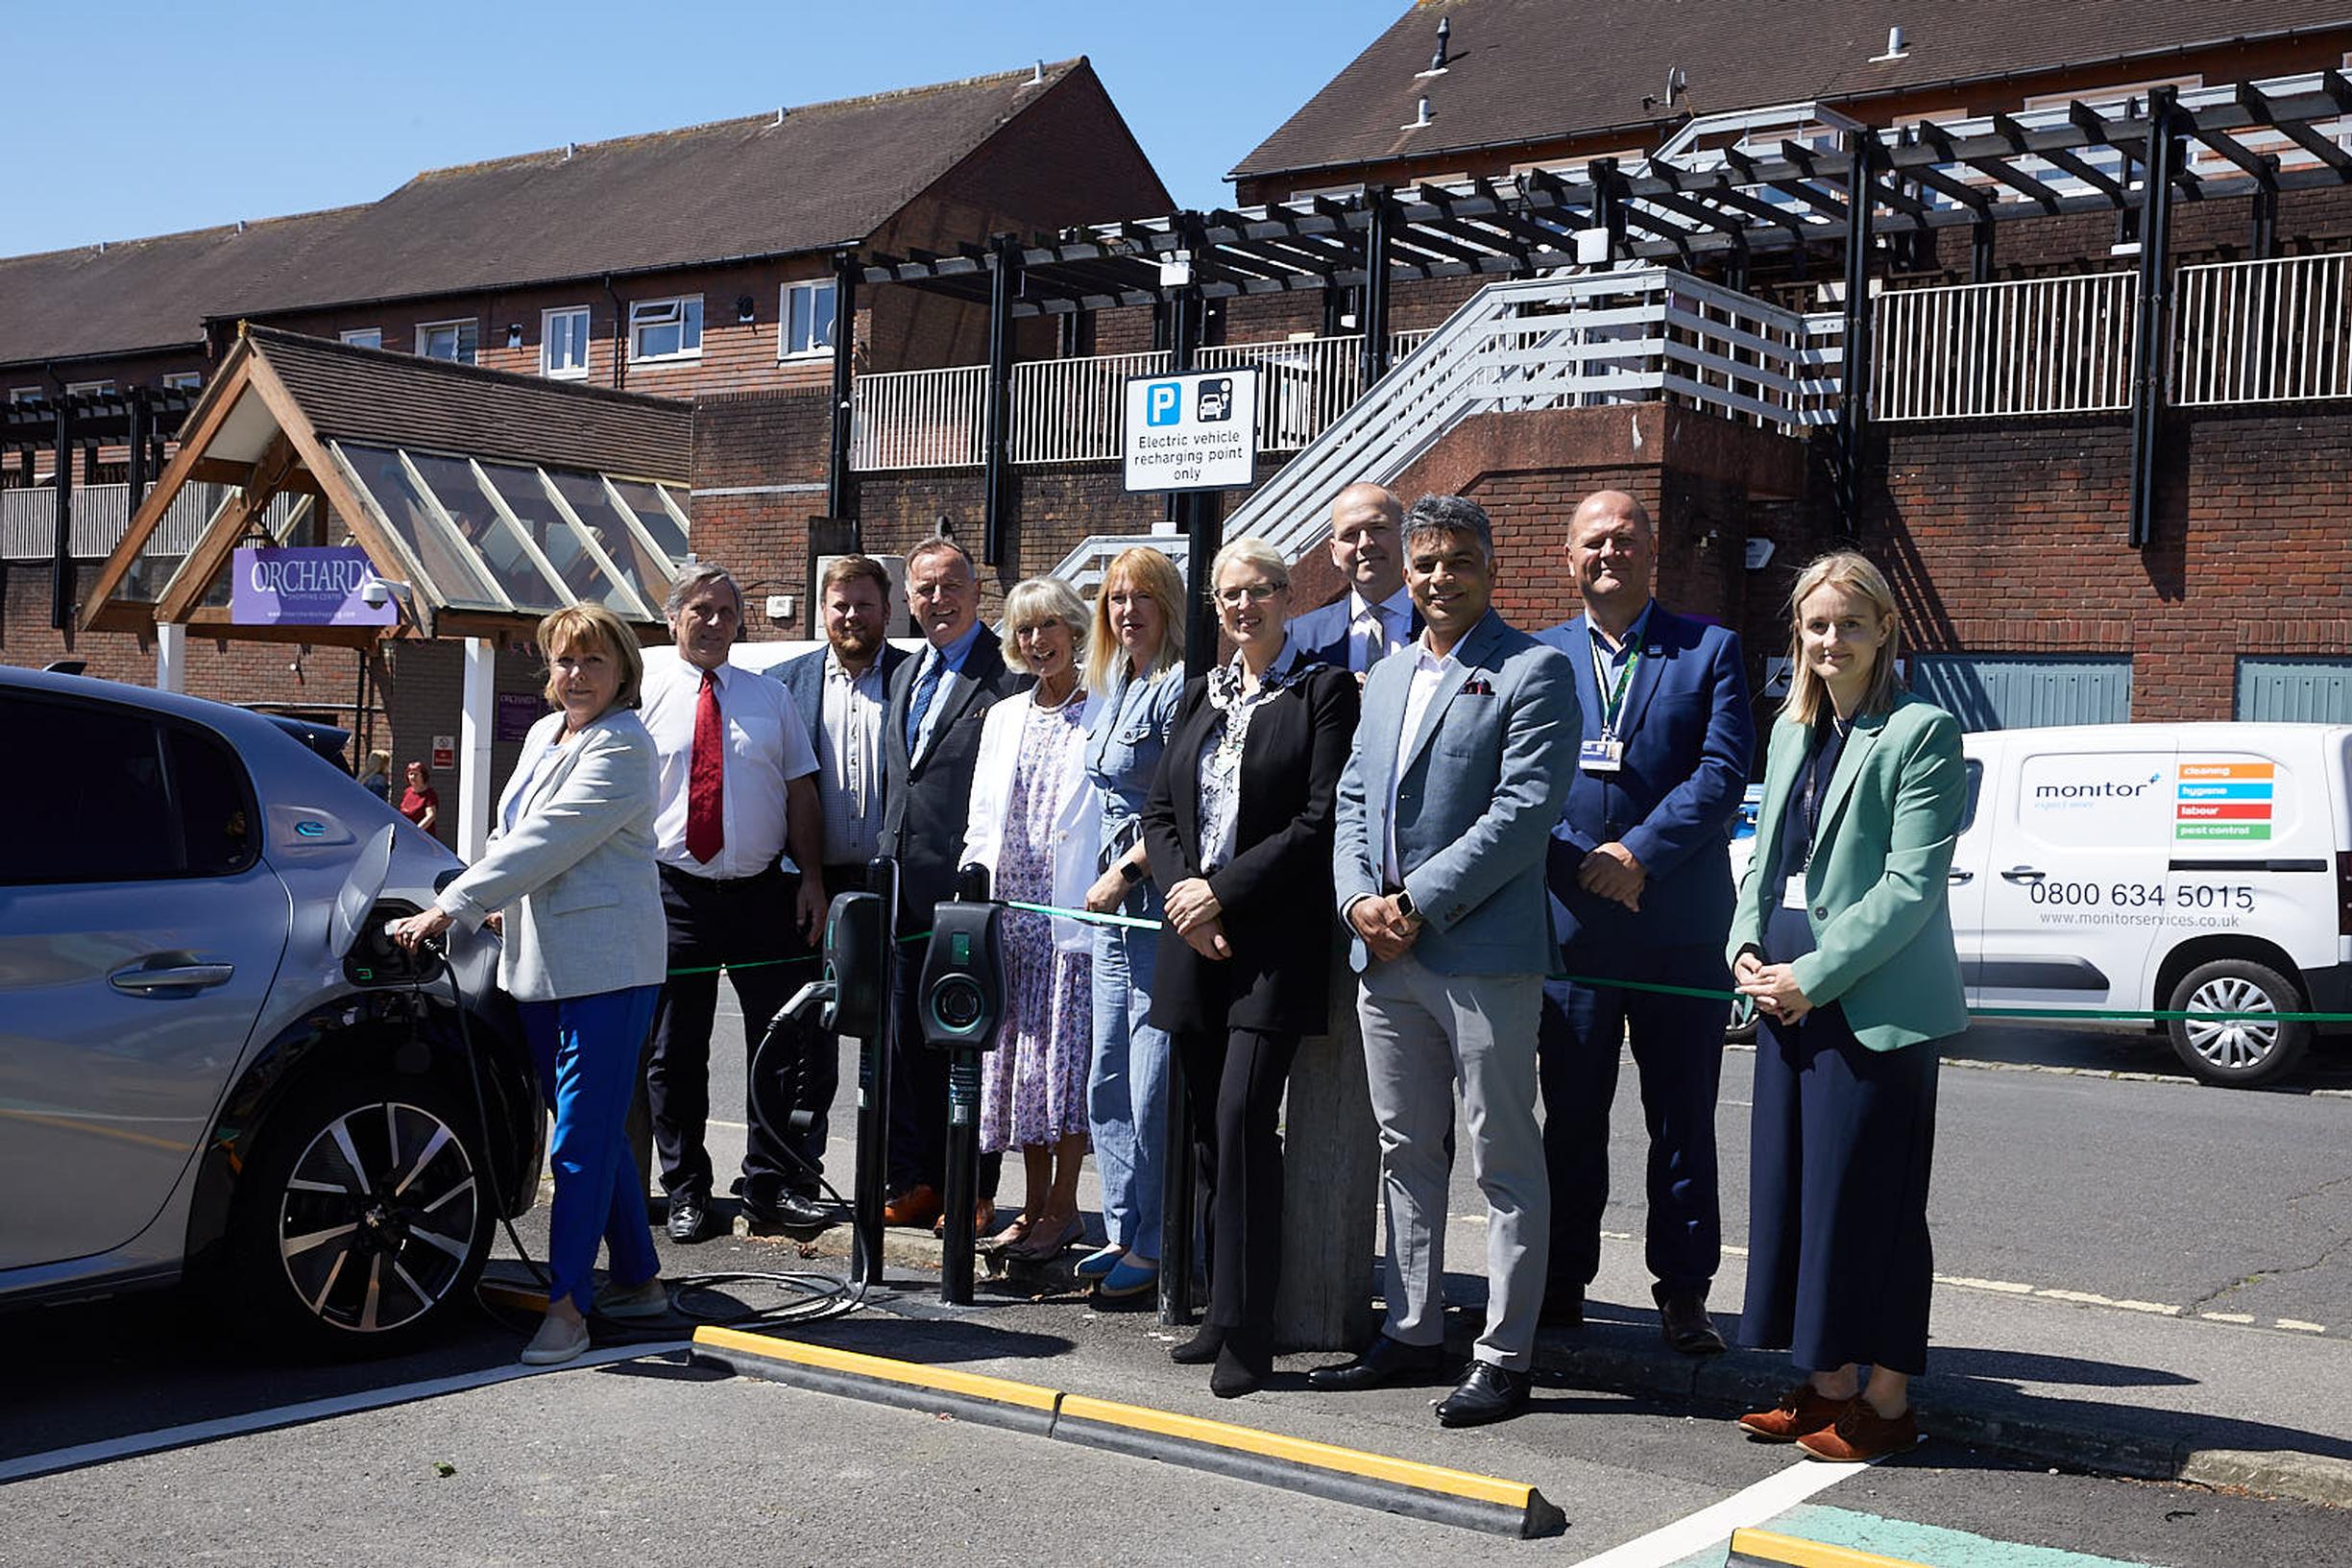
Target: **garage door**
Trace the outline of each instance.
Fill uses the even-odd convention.
[[[1965,731],[1981,731],[2073,725],[2127,723],[2130,717],[2131,667],[2130,658],[1976,655],[1914,655],[1909,663],[1912,690],[1957,715]]]
[[[2235,717],[2242,720],[2352,723],[2352,660],[2322,658],[2241,658],[2238,663]]]

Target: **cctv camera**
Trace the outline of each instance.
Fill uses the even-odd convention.
[[[389,602],[391,596],[388,589],[381,579],[370,575],[362,586],[360,595],[363,603],[372,607],[379,607]]]

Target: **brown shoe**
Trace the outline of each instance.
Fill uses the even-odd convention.
[[[1858,1399],[1833,1400],[1820,1394],[1807,1382],[1786,1390],[1773,1409],[1741,1415],[1736,1424],[1755,1436],[1775,1442],[1789,1442],[1833,1427],[1850,1408],[1859,1404]]]
[[[1920,1441],[1914,1411],[1908,1408],[1892,1419],[1881,1416],[1863,1399],[1855,1398],[1831,1427],[1798,1436],[1798,1443],[1810,1457],[1833,1462],[1863,1462],[1910,1450]]]
[[[996,1222],[996,1207],[990,1199],[980,1199],[975,1206],[974,1236],[982,1240],[975,1243],[985,1251]],[[944,1214],[940,1213],[932,1220],[932,1230],[934,1238],[944,1240]],[[1016,1220],[1015,1224],[1023,1224],[1025,1220]]]
[[[940,1199],[934,1188],[928,1184],[919,1184],[886,1200],[883,1213],[884,1223],[888,1226],[923,1227],[931,1225],[940,1213]]]

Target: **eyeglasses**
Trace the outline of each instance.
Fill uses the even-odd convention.
[[[1260,582],[1228,589],[1217,589],[1212,596],[1219,605],[1228,608],[1238,608],[1246,604],[1261,604],[1268,601],[1288,584]]]

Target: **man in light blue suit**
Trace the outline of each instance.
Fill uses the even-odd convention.
[[[1334,880],[1340,911],[1349,927],[1370,1089],[1380,1135],[1389,1242],[1384,1333],[1353,1362],[1311,1373],[1310,1384],[1328,1390],[1369,1387],[1435,1372],[1443,1354],[1443,1270],[1454,1082],[1462,1083],[1474,1172],[1488,1204],[1488,1317],[1467,1376],[1436,1411],[1443,1426],[1502,1420],[1525,1408],[1548,1242],[1548,1190],[1536,1105],[1536,1027],[1543,975],[1554,955],[1546,910],[1543,852],[1572,774],[1579,723],[1573,671],[1565,658],[1509,626],[1490,608],[1495,559],[1485,511],[1460,496],[1424,496],[1408,514],[1403,531],[1407,583],[1426,624],[1421,639],[1374,666],[1367,680],[1361,721],[1338,794]]]

